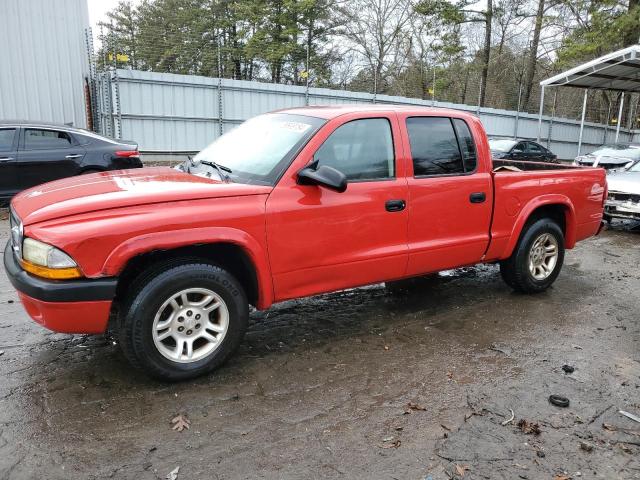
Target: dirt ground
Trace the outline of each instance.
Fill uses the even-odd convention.
[[[283,303],[267,312],[256,313],[242,349],[223,368],[208,377],[181,384],[160,384],[129,368],[117,347],[103,338],[50,334],[28,319],[2,270],[0,277],[0,479],[82,479],[105,478],[166,479],[179,466],[177,479],[432,479],[640,479],[640,425],[617,412],[621,409],[640,416],[640,234],[618,226],[568,252],[562,273],[552,289],[536,297],[515,294],[504,285],[495,265],[453,271],[415,284],[404,292],[376,286]],[[171,419],[178,414],[187,415],[192,427],[180,433],[171,429]],[[554,407],[547,399],[553,393],[570,398],[569,408]],[[6,241],[8,226],[0,221],[1,240]],[[574,373],[563,373],[565,363],[575,368]]]

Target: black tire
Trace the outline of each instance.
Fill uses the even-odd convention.
[[[81,172],[80,175],[84,175],[89,174],[98,173],[102,172],[102,170],[96,169],[88,169]]]
[[[228,272],[216,266],[205,263],[193,263],[194,259],[185,259],[185,263],[177,264],[175,260],[167,264],[153,267],[135,280],[129,289],[131,293],[124,303],[118,330],[118,338],[123,352],[131,364],[155,378],[166,381],[179,381],[193,378],[208,373],[221,365],[239,346],[247,328],[249,312],[247,297],[240,283]],[[228,310],[229,318],[226,334],[216,349],[202,359],[189,363],[180,363],[169,359],[162,355],[154,343],[152,332],[155,315],[165,301],[178,292],[190,288],[206,288],[214,292],[222,298]]]
[[[549,218],[541,218],[526,225],[512,254],[508,259],[500,262],[500,271],[505,283],[518,292],[527,293],[537,293],[545,291],[555,281],[561,270],[565,254],[564,235],[559,225],[553,220]],[[529,270],[529,255],[534,242],[545,233],[554,237],[558,247],[557,260],[550,274],[542,280],[537,280]]]

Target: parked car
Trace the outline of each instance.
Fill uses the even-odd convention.
[[[586,155],[576,157],[574,164],[581,166],[597,166],[603,168],[609,172],[624,171],[640,161],[640,144],[626,143],[619,143],[604,145]]]
[[[640,162],[637,162],[629,169],[625,171],[612,173],[608,175],[608,186],[609,190],[607,200],[605,204],[605,219],[610,220],[614,218],[640,220]]]
[[[85,173],[110,170],[142,167],[136,142],[116,141],[86,130],[54,124],[0,121],[0,199],[8,199],[20,191],[46,182]]]
[[[11,239],[3,254],[6,271],[28,313],[42,325],[54,331],[97,334],[113,329],[128,360],[153,376],[168,380],[181,380],[209,372],[228,358],[240,343],[248,324],[249,305],[265,310],[275,302],[379,282],[397,280],[481,262],[500,262],[502,277],[511,288],[530,294],[546,290],[559,275],[566,249],[600,231],[606,185],[605,171],[597,168],[580,169],[549,164],[547,170],[495,171],[484,130],[477,117],[458,110],[389,106],[304,107],[257,116],[219,138],[183,167],[198,174],[162,167],[104,173],[57,181],[18,194],[11,203]],[[540,163],[521,162],[539,169]]]
[[[491,152],[493,158],[500,159],[507,159],[521,161],[533,161],[542,162],[559,163],[558,157],[549,150],[537,143],[529,140],[496,138],[489,138],[489,145]]]

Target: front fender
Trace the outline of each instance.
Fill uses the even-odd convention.
[[[255,268],[258,282],[258,303],[257,307],[261,309],[267,308],[273,303],[273,287],[271,273],[266,251],[254,237],[241,230],[228,227],[207,227],[203,228],[183,229],[174,231],[156,232],[133,237],[118,245],[107,258],[102,268],[102,276],[117,276],[131,259],[139,255],[156,250],[166,250],[198,244],[229,243],[239,246],[247,253]]]
[[[510,237],[503,255],[504,259],[510,256],[515,248],[525,225],[527,221],[535,210],[541,207],[552,205],[560,205],[564,207],[565,213],[565,244],[566,248],[573,248],[576,241],[576,218],[575,209],[572,202],[567,196],[560,194],[546,194],[534,198],[527,203],[521,210],[514,224]]]

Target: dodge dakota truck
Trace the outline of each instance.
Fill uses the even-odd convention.
[[[163,380],[182,380],[209,372],[226,360],[240,343],[247,326],[250,306],[264,310],[276,302],[380,282],[388,282],[473,264],[499,262],[502,277],[509,287],[527,294],[546,290],[560,273],[566,249],[600,231],[607,188],[604,169],[491,159],[486,133],[477,117],[460,111],[414,107],[366,105],[293,108],[260,115],[227,132],[177,170],[163,167],[97,173],[40,185],[15,196],[10,207],[11,236],[4,253],[5,269],[29,315],[46,328],[60,332],[94,334],[113,331],[130,363]]]

